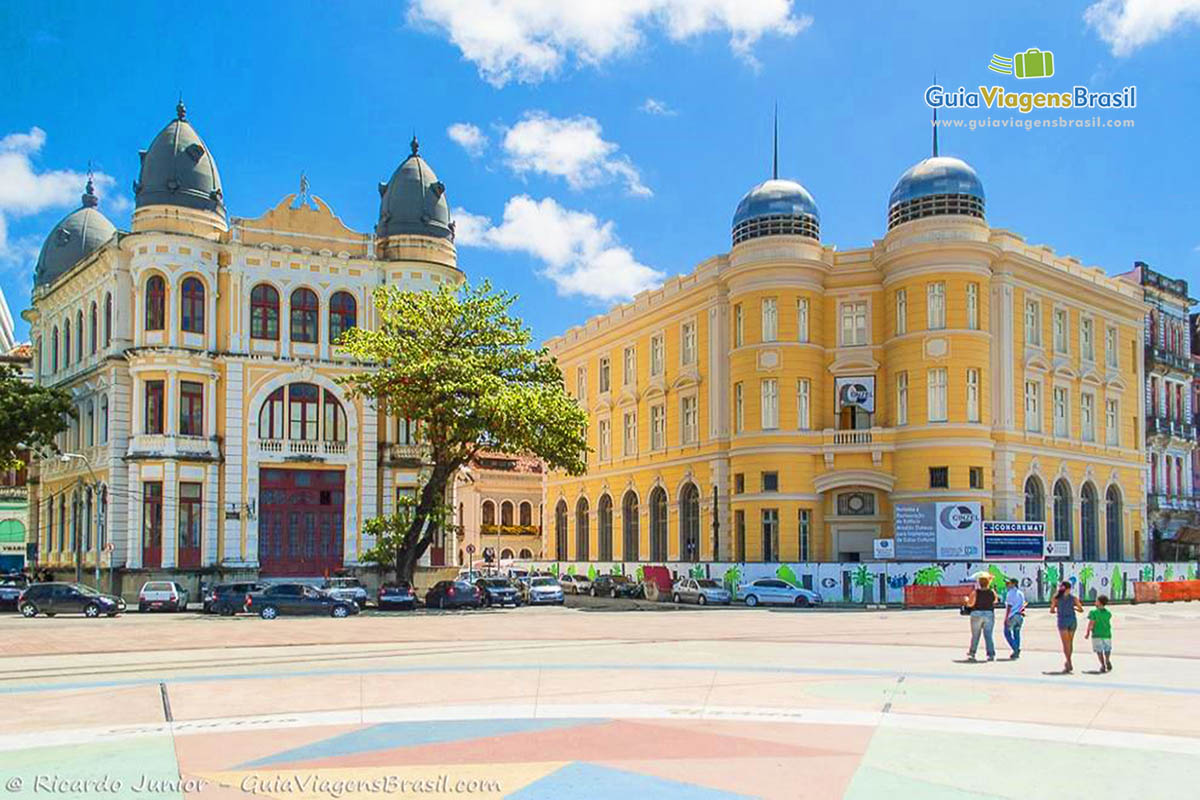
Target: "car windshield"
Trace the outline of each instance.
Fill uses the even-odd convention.
[[[534,578],[531,583],[532,586],[554,586],[557,582],[552,578],[546,578]]]
[[[509,584],[507,580],[502,578],[492,578],[490,579],[485,579],[483,582],[486,586],[494,588],[508,588]]]
[[[709,589],[715,589],[720,588],[719,584],[715,581],[710,579],[705,579],[697,581],[698,585],[702,588]]]
[[[100,594],[96,590],[89,586],[81,584],[76,584],[72,587],[82,594],[89,596],[97,596]]]

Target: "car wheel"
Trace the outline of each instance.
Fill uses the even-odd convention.
[[[705,595],[701,594],[697,600],[698,605],[707,605],[707,600]]]
[[[332,617],[337,618],[346,618],[349,614],[349,610],[345,606],[337,605],[332,608],[331,613]]]
[[[750,607],[754,607],[758,605],[759,602],[757,597],[752,594],[746,596],[745,600],[745,604]]]
[[[618,597],[618,593],[616,589],[615,588],[611,590],[611,598],[613,599],[617,599]]]
[[[265,620],[273,620],[279,615],[276,607],[268,605],[263,607],[260,611],[260,617]]]
[[[34,618],[38,613],[38,609],[31,603],[26,603],[22,605],[20,610],[22,615],[27,618]]]
[[[138,612],[145,613],[148,609],[147,604],[143,603],[139,603],[138,608]]]
[[[795,598],[795,606],[802,608],[806,608],[810,606],[810,602],[808,598],[802,595]]]
[[[94,603],[91,603],[84,607],[84,616],[90,618],[96,618],[101,614],[99,606]]]
[[[222,616],[232,616],[236,614],[235,610],[232,606],[226,605],[222,605],[219,610],[219,614]]]
[[[590,590],[590,595],[593,597],[597,597],[598,595],[596,588],[593,586]]]

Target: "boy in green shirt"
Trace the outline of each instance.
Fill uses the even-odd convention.
[[[1111,671],[1112,628],[1111,623],[1112,613],[1107,609],[1108,597],[1102,594],[1097,597],[1096,605],[1088,614],[1089,623],[1084,639],[1091,638],[1093,643],[1093,649],[1099,659],[1101,672]]]

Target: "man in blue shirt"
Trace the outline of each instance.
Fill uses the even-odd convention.
[[[1019,588],[1018,580],[1010,577],[1007,582],[1008,587],[1005,599],[1005,617],[1003,630],[1005,638],[1012,650],[1011,659],[1019,659],[1021,646],[1021,631],[1027,604],[1025,596]]]

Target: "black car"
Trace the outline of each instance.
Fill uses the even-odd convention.
[[[412,610],[417,606],[417,596],[411,584],[406,581],[398,581],[394,583],[386,583],[380,586],[377,593],[377,605],[380,610],[399,608]]]
[[[205,590],[203,597],[203,609],[205,613],[214,613],[222,615],[233,615],[243,610],[247,594],[261,591],[266,588],[265,584],[254,582],[236,582],[217,584]]]
[[[15,610],[18,608],[18,599],[21,593],[26,590],[29,584],[28,579],[22,574],[0,576],[0,608]]]
[[[426,594],[425,603],[428,608],[457,608],[466,607],[479,608],[482,602],[482,592],[475,586],[465,581],[444,580],[437,583]]]
[[[591,585],[590,594],[594,597],[602,597],[606,596],[614,598],[622,597],[635,598],[644,596],[644,590],[641,584],[628,578],[624,575],[598,575]]]
[[[505,577],[496,576],[480,578],[474,584],[481,592],[483,604],[489,606],[500,606],[511,605],[515,607],[520,605],[520,596],[517,586]]]
[[[290,583],[273,584],[260,591],[252,591],[245,596],[244,606],[246,611],[259,614],[261,618],[270,620],[282,615],[324,615],[343,618],[360,612],[356,602],[337,598],[306,584]]]
[[[86,585],[73,583],[52,582],[35,584],[25,590],[18,599],[18,608],[22,615],[30,618],[42,614],[51,617],[61,613],[80,613],[93,618],[103,615],[113,617],[126,609],[124,600],[116,596],[103,594]]]

